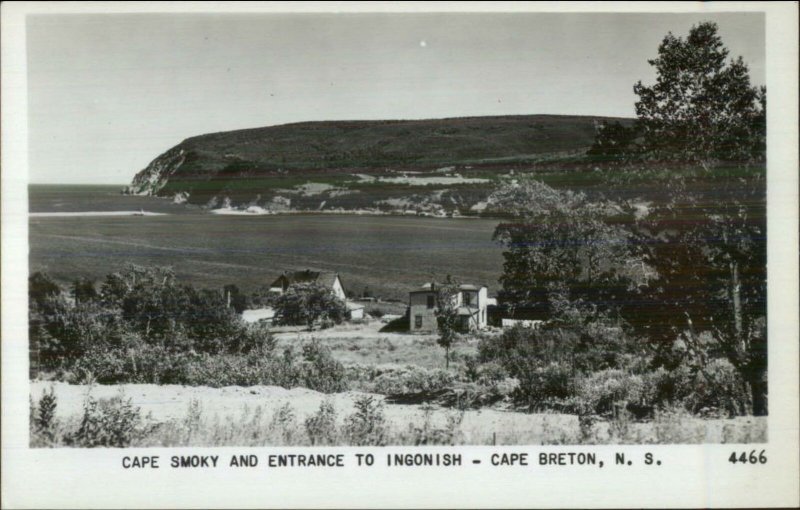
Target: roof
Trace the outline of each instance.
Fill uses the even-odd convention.
[[[435,282],[427,282],[421,286],[409,292],[412,293],[431,292],[433,284],[442,285]],[[483,285],[463,284],[459,286],[459,290],[473,291],[477,291],[487,286]]]
[[[470,316],[475,314],[479,311],[478,310],[477,308],[472,308],[464,306],[462,306],[457,308],[457,314],[461,316],[464,315]]]
[[[273,287],[279,287],[288,286],[297,283],[316,283],[329,288],[333,287],[334,283],[339,273],[327,271],[313,271],[308,269],[303,271],[285,272],[274,281],[271,285]]]
[[[431,292],[433,283],[431,282],[427,282],[421,286],[411,291],[409,292],[411,293],[426,292]]]

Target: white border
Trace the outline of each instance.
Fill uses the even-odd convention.
[[[798,38],[797,3],[754,2],[684,3],[553,2],[545,4],[505,2],[312,2],[300,4],[262,3],[46,2],[2,4],[2,313],[2,502],[5,507],[365,507],[604,507],[798,506],[798,281]],[[730,465],[726,458],[735,448],[730,445],[553,447],[546,451],[595,451],[599,457],[611,459],[616,450],[638,458],[645,451],[654,452],[665,464],[660,468],[633,467],[600,469],[569,467],[494,468],[468,465],[460,469],[431,468],[353,468],[326,470],[303,469],[199,472],[163,469],[153,472],[132,472],[119,469],[122,450],[28,450],[27,304],[27,142],[25,36],[25,14],[51,12],[207,12],[212,11],[237,12],[497,12],[528,11],[551,12],[681,12],[766,11],[768,110],[768,239],[769,371],[770,400],[768,464],[761,466]],[[172,455],[178,450],[214,454],[285,452],[290,448],[142,449],[147,454]],[[465,459],[501,451],[542,451],[538,446],[522,447],[459,447]],[[372,449],[376,456],[406,448]],[[334,450],[351,453],[358,450],[343,448]]]

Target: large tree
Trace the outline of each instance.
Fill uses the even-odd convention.
[[[706,167],[718,160],[745,161],[758,158],[763,152],[765,137],[765,89],[759,90],[751,85],[747,67],[741,57],[728,61],[729,51],[725,48],[714,23],[706,22],[693,27],[685,39],[669,33],[658,47],[658,57],[647,62],[655,68],[657,74],[656,83],[647,87],[640,81],[634,85],[634,92],[640,98],[635,104],[639,130],[642,136],[645,153],[653,159],[679,160],[698,163]]]
[[[686,40],[668,33],[658,49],[658,57],[648,62],[656,68],[657,78],[654,86],[635,84],[637,123],[642,139],[638,154],[646,160],[632,163],[626,172],[640,178],[659,177],[659,185],[650,190],[648,213],[633,226],[642,258],[657,270],[658,278],[629,308],[627,318],[649,338],[664,347],[668,359],[673,340],[678,337],[693,351],[708,350],[698,339],[702,331],[714,335],[716,355],[724,355],[738,369],[750,399],[745,408],[757,414],[766,414],[766,196],[764,160],[766,116],[766,90],[751,86],[747,67],[740,57],[731,61],[713,23],[702,23],[692,28]],[[652,160],[667,161],[663,166]]]

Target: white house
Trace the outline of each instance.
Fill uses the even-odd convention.
[[[457,291],[452,297],[452,302],[457,311],[459,318],[459,328],[465,331],[484,329],[487,323],[488,290],[486,286],[480,286],[465,284],[459,286]],[[437,332],[436,305],[437,283],[429,282],[414,290],[409,293],[409,328],[411,332],[422,333],[433,333]]]

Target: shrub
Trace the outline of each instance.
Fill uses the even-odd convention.
[[[275,444],[294,444],[296,438],[298,434],[298,426],[294,410],[290,404],[286,403],[275,412],[269,425],[268,429]]]
[[[304,344],[302,350],[303,361],[301,370],[303,387],[326,393],[335,393],[347,390],[346,372],[343,365],[332,357],[331,350],[316,340]]]
[[[347,444],[355,446],[386,446],[388,438],[388,428],[385,418],[382,403],[371,396],[362,396],[355,400],[355,412],[346,418],[343,432],[346,439]]]
[[[55,416],[55,410],[57,406],[57,399],[51,386],[49,392],[44,390],[37,406],[31,398],[30,403],[30,423],[29,421],[31,447],[55,446],[60,440],[57,420]]]
[[[336,444],[337,437],[336,418],[336,412],[333,403],[327,400],[322,402],[317,412],[306,419],[305,424],[306,432],[312,445],[331,445]]]
[[[625,407],[629,402],[638,404],[642,402],[644,391],[644,382],[641,376],[629,374],[621,370],[609,369],[593,373],[578,380],[576,395],[573,400],[574,410],[580,415],[586,414],[611,415],[615,410],[615,406]]]
[[[135,441],[147,435],[147,429],[143,424],[139,408],[133,406],[130,399],[125,400],[120,396],[109,399],[95,400],[89,396],[84,403],[83,415],[78,429],[65,438],[68,445],[80,447],[128,447]]]
[[[421,424],[409,423],[407,432],[400,434],[399,442],[403,444],[412,444],[416,446],[425,445],[452,445],[459,444],[462,439],[462,434],[460,429],[464,414],[463,412],[452,412],[447,415],[446,423],[444,427],[438,427],[434,426],[432,418],[433,407],[429,405],[422,406],[423,414]]]
[[[666,402],[682,406],[691,413],[716,414],[722,413],[731,416],[744,414],[747,398],[741,376],[734,366],[727,359],[721,358],[710,360],[704,367],[696,366],[690,366],[685,363],[666,373],[660,380],[659,393]]]
[[[517,392],[517,399],[526,403],[531,410],[557,403],[572,396],[574,372],[571,366],[562,362],[552,362],[543,366],[538,365],[534,360],[519,360],[518,364],[510,371],[519,381],[519,388]]]
[[[381,373],[374,378],[373,391],[385,395],[393,395],[441,391],[450,386],[455,379],[454,375],[442,369],[427,369],[413,365],[408,365],[401,368],[391,368]]]

